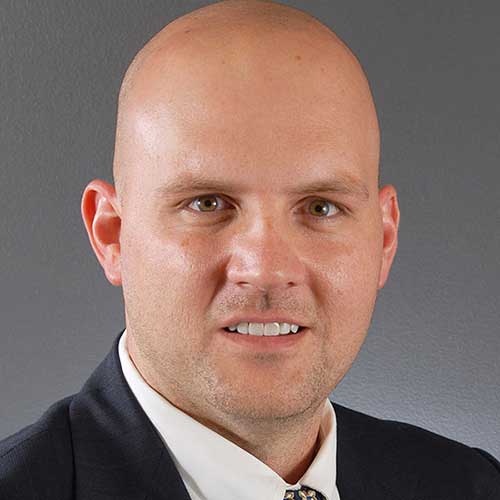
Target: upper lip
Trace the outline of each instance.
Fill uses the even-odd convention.
[[[306,327],[305,322],[297,318],[292,317],[288,315],[266,313],[268,314],[254,314],[240,315],[230,318],[224,323],[223,328],[236,325],[242,322],[267,323],[274,322],[284,323],[295,324],[299,326]]]

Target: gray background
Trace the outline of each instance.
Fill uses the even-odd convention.
[[[355,51],[368,74],[379,113],[382,132],[382,182],[397,186],[402,215],[399,248],[388,284],[381,290],[368,339],[353,367],[331,397],[339,402],[373,415],[410,422],[468,444],[481,447],[500,457],[500,405],[499,220],[499,174],[500,3],[492,1],[332,1],[283,1],[313,14],[337,32]],[[144,0],[140,1],[0,0],[0,237],[1,348],[0,353],[0,438],[32,422],[55,400],[77,391],[108,350],[124,324],[122,290],[108,283],[91,249],[80,214],[81,195],[86,184],[95,177],[111,181],[117,91],[126,68],[139,48],[168,21],[208,2]]]

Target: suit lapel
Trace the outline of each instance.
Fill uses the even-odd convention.
[[[337,421],[337,485],[341,500],[402,500],[408,498],[412,498],[418,479],[414,471],[410,470],[407,462],[408,456],[403,443],[398,440],[398,434],[393,427],[383,421],[347,408],[332,402],[334,407]]]
[[[70,416],[74,454],[75,486],[75,498],[79,500],[108,500],[112,499],[131,500],[190,500],[189,495],[170,455],[153,426],[135,398],[124,378],[119,361],[118,344],[122,331],[115,340],[111,351],[74,398],[70,406]]]

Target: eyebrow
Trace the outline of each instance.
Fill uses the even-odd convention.
[[[200,177],[182,176],[179,178],[171,180],[154,189],[154,197],[162,199],[177,194],[196,192],[202,191],[209,193],[246,191],[246,189],[243,185],[222,180],[211,179]],[[338,193],[359,198],[366,202],[369,198],[369,191],[366,185],[360,180],[348,175],[339,175],[329,179],[323,179],[312,181],[303,185],[289,188],[287,193],[297,195],[325,192]]]

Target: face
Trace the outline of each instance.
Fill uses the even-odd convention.
[[[253,48],[252,66],[238,63],[230,52],[222,55],[197,47],[187,55],[181,38],[175,52],[194,61],[189,66],[160,52],[151,58],[136,99],[140,105],[130,107],[128,147],[123,152],[132,167],[121,212],[119,271],[124,294],[130,354],[148,381],[170,401],[189,412],[221,418],[287,418],[322,403],[348,370],[366,337],[378,290],[385,282],[395,247],[389,252],[383,202],[389,196],[378,188],[378,132],[371,102],[358,69],[339,48],[335,48],[336,66],[316,53],[299,42],[266,58],[266,48]],[[222,330],[235,316],[248,317],[257,314],[268,314],[299,319],[307,328],[291,348],[263,350],[245,347],[228,337],[235,335]]]

